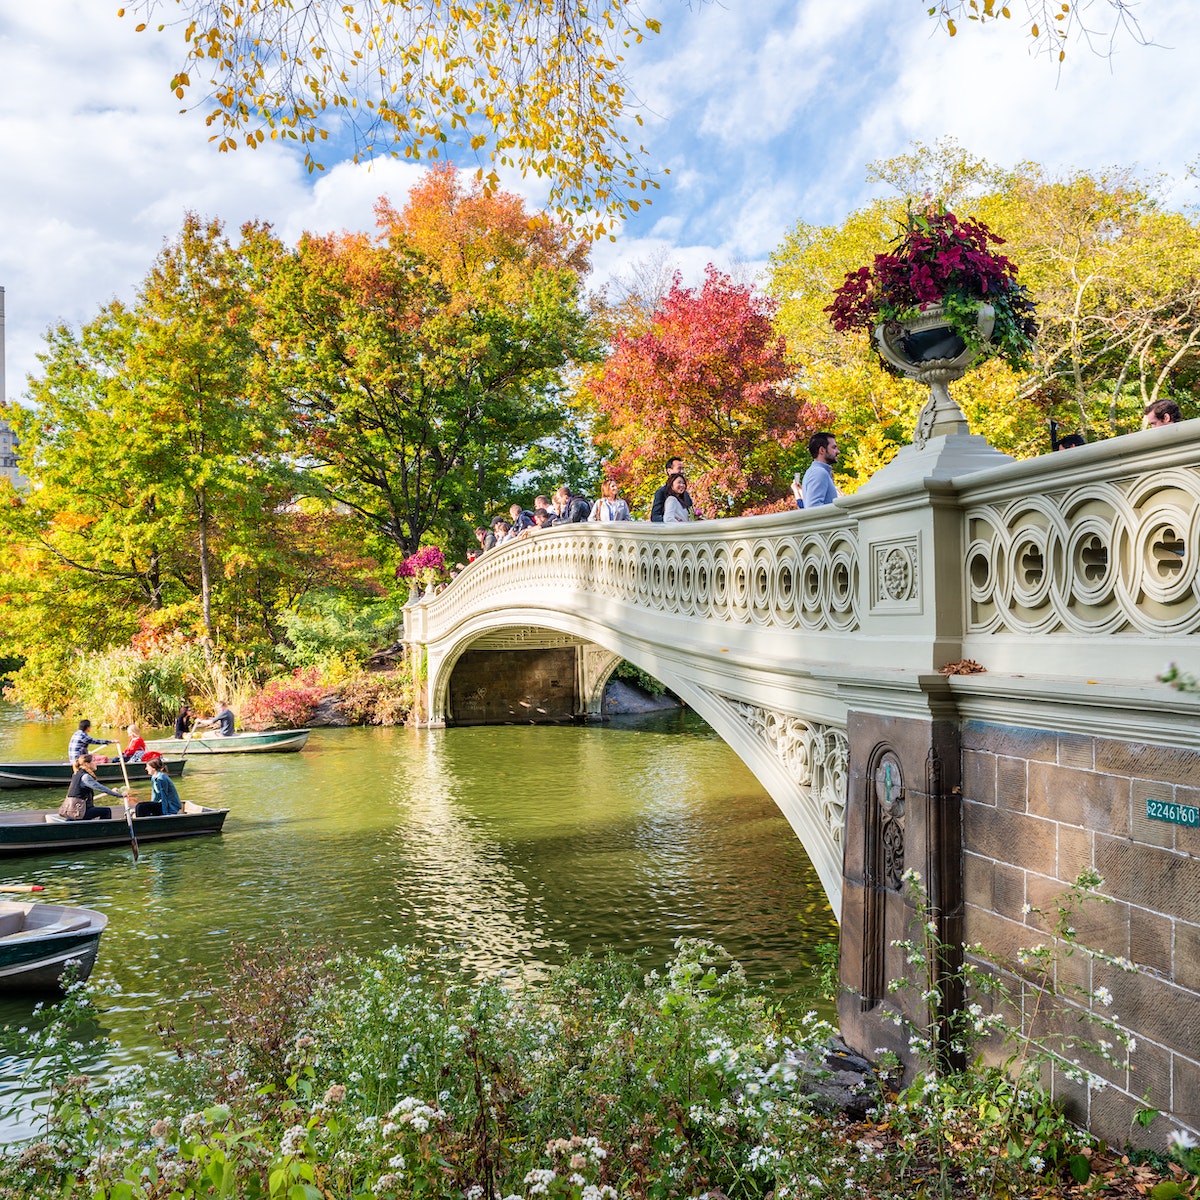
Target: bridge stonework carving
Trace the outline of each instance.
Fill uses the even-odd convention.
[[[1200,829],[1150,819],[1146,801],[1167,801],[1186,814],[1200,805],[1200,698],[1155,683],[1167,662],[1200,675],[1200,424],[1190,422],[1016,464],[968,433],[943,433],[907,449],[857,493],[817,510],[680,526],[586,524],[547,530],[488,553],[439,594],[418,599],[405,610],[406,641],[416,650],[424,718],[432,726],[456,723],[455,696],[478,708],[471,653],[491,651],[489,689],[504,675],[498,655],[544,654],[544,675],[582,718],[600,718],[604,683],[622,657],[654,675],[710,722],[755,773],[801,838],[842,925],[842,1033],[866,1053],[888,1045],[909,1061],[888,1013],[899,1003],[885,985],[908,969],[893,942],[908,935],[914,911],[900,878],[910,868],[919,872],[943,938],[1005,955],[1042,940],[1025,907],[1042,907],[1086,866],[1099,870],[1112,903],[1099,918],[1098,944],[1139,968],[1110,976],[1101,963],[1086,966],[1087,984],[1107,986],[1147,1054],[1136,1076],[1105,1068],[1106,1091],[1053,1079],[1075,1115],[1108,1136],[1130,1136],[1130,1116],[1148,1087],[1165,1123],[1200,1129]],[[938,669],[970,658],[985,672],[945,676]],[[1161,1146],[1161,1128],[1136,1133]]]

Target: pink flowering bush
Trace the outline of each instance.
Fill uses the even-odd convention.
[[[327,690],[318,683],[316,669],[310,668],[306,670],[297,670],[291,677],[272,679],[242,707],[242,724],[249,729],[260,730],[286,728],[299,728],[305,726],[312,717],[317,706],[325,696]]]
[[[1026,366],[1037,332],[1033,302],[1017,279],[1017,269],[1011,260],[991,249],[1005,241],[977,220],[961,220],[939,203],[922,210],[910,210],[890,253],[876,255],[873,264],[848,273],[826,310],[838,332],[861,330],[870,335],[877,325],[899,324],[915,316],[924,305],[941,304],[948,322],[967,345],[999,357],[1018,371]],[[990,342],[981,345],[977,325],[978,304],[987,303],[995,309],[995,325]]]
[[[428,546],[404,559],[396,569],[396,578],[414,578],[421,580],[428,578],[429,573],[438,574],[445,571],[446,565],[443,552],[438,546]]]

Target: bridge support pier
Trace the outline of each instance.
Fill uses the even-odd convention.
[[[852,710],[848,718],[850,760],[841,926],[839,1022],[848,1041],[873,1053],[883,1047],[896,1053],[910,1078],[916,1069],[906,1029],[897,1025],[893,1015],[898,1008],[915,1028],[943,1017],[962,1001],[954,986],[961,960],[952,957],[931,963],[929,978],[914,978],[904,951],[895,943],[915,937],[922,924],[917,908],[925,904],[940,941],[953,948],[961,944],[963,924],[962,840],[959,735],[958,722],[944,718],[903,716]],[[933,985],[942,997],[943,1012],[931,1011],[920,996]],[[898,994],[888,991],[890,980],[911,980],[913,986]],[[934,677],[944,693],[946,680]]]

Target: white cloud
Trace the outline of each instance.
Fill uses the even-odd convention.
[[[663,20],[663,34],[628,52],[631,85],[646,107],[647,128],[639,132],[657,162],[673,168],[652,204],[594,252],[596,283],[661,245],[677,257],[687,282],[696,284],[709,260],[724,270],[762,261],[798,221],[835,222],[866,197],[865,164],[905,151],[910,141],[952,136],[973,152],[1007,165],[1028,158],[1062,170],[1134,163],[1170,175],[1169,199],[1182,205],[1197,195],[1183,168],[1195,157],[1200,94],[1190,76],[1200,38],[1200,8],[1180,0],[1157,0],[1144,14],[1148,32],[1173,50],[1120,45],[1111,64],[1080,50],[1069,58],[1057,88],[1053,66],[1026,56],[1020,27],[966,28],[952,41],[934,30],[919,5],[886,0],[726,0],[725,4],[646,0],[649,13]],[[107,6],[88,0],[58,0],[49,6],[6,5],[0,18],[0,145],[0,285],[7,288],[8,392],[17,396],[48,324],[61,318],[79,323],[115,294],[128,298],[187,209],[237,225],[250,217],[269,221],[287,242],[306,230],[374,229],[373,205],[382,193],[400,205],[422,168],[388,159],[369,167],[338,160],[313,178],[293,150],[272,143],[257,151],[215,154],[199,112],[180,117],[166,84],[177,67],[176,32],[137,34]],[[502,184],[536,205],[546,197],[546,181],[502,171]]]

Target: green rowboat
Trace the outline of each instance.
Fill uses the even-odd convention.
[[[9,789],[58,786],[65,789],[73,776],[72,766],[62,761],[26,761],[20,762],[0,763],[0,789]],[[110,763],[93,763],[93,774],[98,781],[114,788],[123,787],[124,781],[121,763],[117,761]],[[150,782],[144,766],[139,762],[126,762],[130,784]],[[170,758],[164,757],[162,764],[168,775],[178,778],[183,772],[185,763],[181,755]]]
[[[304,745],[311,731],[305,728],[259,732],[240,732],[227,737],[206,733],[181,739],[172,738],[160,739],[147,742],[148,749],[175,756],[186,750],[187,755],[243,753],[279,753],[299,751]]]
[[[31,854],[130,845],[130,830],[122,806],[114,803],[112,818],[81,821],[66,821],[55,812],[25,810],[0,813],[0,855]],[[221,831],[228,809],[213,809],[185,801],[182,813],[166,816],[135,817],[132,824],[139,843],[217,833]]]

